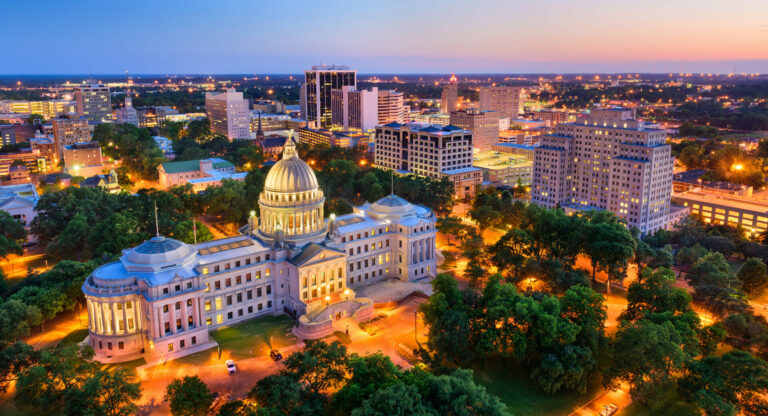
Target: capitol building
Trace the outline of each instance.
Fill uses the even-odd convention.
[[[373,300],[355,295],[357,290],[387,280],[411,282],[436,276],[435,217],[431,210],[411,203],[393,194],[373,203],[355,207],[352,214],[326,218],[323,209],[325,198],[312,169],[298,157],[294,140],[289,139],[285,146],[282,159],[271,168],[258,202],[260,215],[253,213],[240,235],[198,244],[188,244],[158,235],[134,248],[124,250],[118,261],[100,266],[87,278],[82,288],[87,302],[89,321],[89,342],[101,362],[121,362],[143,357],[149,362],[180,357],[216,346],[209,334],[210,330],[263,316],[285,314],[296,320],[295,332],[301,339],[319,338],[338,330],[338,320],[349,318],[364,322],[374,316]]]

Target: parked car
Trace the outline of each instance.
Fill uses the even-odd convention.
[[[615,414],[618,410],[618,406],[616,404],[610,403],[612,404],[605,405],[603,409],[600,413],[600,416],[611,416]]]
[[[283,358],[281,353],[278,350],[274,349],[270,351],[270,356],[274,361],[278,361],[282,359]]]
[[[227,370],[229,375],[232,375],[236,373],[237,371],[237,367],[234,361],[230,359],[225,362]]]

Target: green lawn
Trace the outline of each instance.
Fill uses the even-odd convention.
[[[83,329],[78,329],[71,332],[67,335],[60,341],[59,345],[64,345],[77,344],[83,341],[87,337],[88,333],[88,328],[81,328]]]
[[[296,338],[291,332],[291,328],[295,325],[293,320],[284,314],[279,316],[259,318],[217,330],[211,333],[211,337],[218,343],[222,350],[239,359],[266,353],[269,349],[286,347],[296,343]]]
[[[668,394],[664,403],[655,410],[636,402],[632,403],[626,408],[619,411],[615,416],[700,416],[701,412],[697,408],[686,403],[679,398],[676,391],[672,390]]]
[[[579,394],[575,392],[561,392],[554,394],[549,394],[542,391],[531,381],[526,370],[511,362],[501,359],[488,359],[473,366],[475,380],[486,387],[489,392],[498,396],[507,406],[510,413],[516,416],[554,416],[567,415],[584,404],[592,397],[603,390],[598,384],[591,387],[586,394]]]

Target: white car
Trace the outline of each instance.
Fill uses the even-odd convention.
[[[600,413],[600,416],[611,416],[615,414],[618,410],[618,406],[616,404],[612,403],[608,405],[605,405],[603,409]]]
[[[229,375],[232,375],[236,373],[237,371],[237,367],[234,361],[230,359],[225,362],[227,370]]]

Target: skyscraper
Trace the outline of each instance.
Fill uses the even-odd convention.
[[[75,88],[76,110],[77,114],[85,118],[88,122],[96,124],[112,121],[112,116],[111,97],[109,87],[103,84],[93,83],[79,85]]]
[[[351,70],[345,66],[330,66],[323,65],[319,66],[313,66],[311,70],[305,70],[305,79],[300,95],[302,116],[310,124],[314,123],[316,128],[327,128],[332,126],[332,90],[339,90],[345,86],[351,86],[356,89],[356,70]]]
[[[391,90],[378,90],[378,124],[387,124],[393,122],[399,123],[401,124],[406,122],[406,108],[404,105],[404,97],[402,92]]]
[[[237,92],[234,88],[230,88],[223,92],[207,92],[205,100],[206,106],[206,111],[210,124],[211,131],[220,134],[227,136],[230,140],[237,139],[250,139],[250,123],[252,116],[249,110],[248,102],[243,97],[242,92]]]
[[[664,129],[646,127],[642,120],[635,120],[633,110],[615,109],[595,110],[589,115],[573,123],[559,123],[554,134],[541,136],[541,146],[535,148],[532,195],[532,202],[548,207],[563,207],[566,211],[579,210],[606,209],[626,220],[629,226],[637,227],[644,235],[665,227],[671,222],[670,203],[672,188],[673,162],[670,145],[666,144],[666,134]]]
[[[480,88],[479,95],[479,102],[480,110],[487,111],[494,111],[498,112],[500,118],[506,118],[513,119],[518,117],[521,112],[521,108],[523,87],[497,86],[486,86]]]
[[[452,74],[448,83],[444,85],[442,92],[440,106],[441,112],[446,113],[450,113],[458,110],[458,81],[456,77]]]
[[[347,129],[351,128],[366,131],[374,128],[378,123],[378,88],[374,87],[370,90],[357,90],[350,86],[343,86],[341,89],[333,90],[331,96],[332,118],[332,124]]]
[[[476,109],[466,109],[468,110],[455,111],[450,114],[450,124],[472,132],[474,149],[482,150],[491,150],[492,145],[499,141],[499,116],[497,112],[493,111],[483,111]]]
[[[138,126],[139,124],[138,114],[135,108],[133,108],[130,93],[127,93],[125,99],[124,103],[124,107],[116,109],[115,113],[116,117],[117,123],[124,124],[132,124]]]

